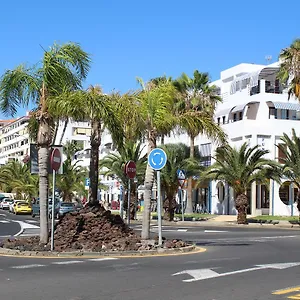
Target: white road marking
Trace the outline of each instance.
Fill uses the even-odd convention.
[[[73,264],[82,263],[85,261],[61,261],[57,262],[52,262],[52,264],[59,265],[64,265]]]
[[[39,267],[44,267],[47,265],[37,264],[30,264],[32,265],[27,265],[13,266],[10,268],[17,269],[25,269]]]
[[[6,217],[6,215],[4,214],[0,214],[0,216],[2,216]]]
[[[187,232],[187,229],[179,229],[176,231],[181,232]]]
[[[25,229],[40,228],[39,226],[34,225],[21,221],[14,221],[20,224],[21,228]]]
[[[109,258],[100,258],[88,259],[88,261],[96,261],[94,262],[99,261],[112,260],[116,260],[119,258],[115,258],[111,257],[112,258],[107,257]]]
[[[204,230],[205,233],[225,233],[229,231],[215,230]]]
[[[10,223],[10,221],[2,220],[0,220],[0,223]]]
[[[40,223],[36,220],[25,220],[25,222],[30,223]]]
[[[171,276],[174,276],[184,274],[188,274],[194,278],[191,279],[187,279],[182,281],[185,282],[191,282],[212,278],[221,277],[233,275],[248,272],[265,269],[274,269],[281,270],[293,267],[298,266],[300,265],[300,262],[292,262],[290,263],[280,263],[270,264],[256,265],[255,267],[238,270],[219,274],[211,269],[202,269],[190,270],[186,270],[176,273]]]

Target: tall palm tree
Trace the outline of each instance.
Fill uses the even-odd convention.
[[[49,234],[48,227],[48,188],[49,184],[48,173],[49,147],[52,139],[54,123],[56,116],[50,113],[48,109],[48,99],[57,97],[64,90],[75,90],[81,87],[82,80],[85,79],[90,68],[90,58],[88,54],[82,50],[78,44],[70,43],[62,45],[54,44],[49,50],[45,50],[43,56],[42,60],[39,64],[29,68],[24,65],[20,65],[16,69],[6,71],[1,78],[0,85],[0,106],[3,113],[15,115],[19,106],[23,105],[27,106],[32,101],[37,107],[32,116],[38,121],[38,130],[37,137],[39,168],[39,187],[40,209],[40,243],[47,243]]]
[[[292,128],[292,135],[291,139],[285,132],[281,138],[282,143],[276,146],[282,151],[283,155],[281,159],[283,162],[282,171],[282,175],[296,185],[298,189],[297,198],[297,206],[300,214],[300,138],[296,134],[295,130]]]
[[[135,207],[133,199],[137,189],[138,185],[142,184],[144,177],[146,166],[147,159],[146,155],[142,155],[143,148],[140,143],[135,143],[131,141],[126,141],[124,146],[119,153],[111,153],[104,157],[100,162],[101,174],[107,176],[116,177],[121,183],[124,188],[128,191],[128,178],[124,172],[125,163],[132,159],[136,164],[136,176],[137,182],[131,190],[130,201],[131,205],[131,219],[134,219],[135,214],[134,207]],[[124,200],[125,209],[128,203]],[[125,194],[124,199],[127,199]]]
[[[285,84],[290,83],[289,92],[289,99],[292,94],[293,95],[300,100],[300,39],[296,39],[289,47],[282,50],[279,57],[281,61],[279,74],[278,75],[281,80]]]
[[[217,148],[215,158],[216,162],[207,170],[201,176],[202,180],[205,179],[222,180],[228,183],[230,187],[232,187],[235,193],[235,205],[238,213],[237,220],[238,224],[247,224],[247,215],[248,199],[246,193],[253,182],[256,182],[267,185],[269,178],[279,182],[281,173],[280,168],[277,162],[264,158],[264,156],[270,152],[266,150],[259,149],[259,145],[252,147],[248,147],[247,143],[245,143],[238,149],[234,148],[229,145]]]
[[[175,210],[174,202],[177,190],[178,190],[178,185],[177,170],[181,169],[185,170],[187,176],[191,176],[198,175],[203,169],[199,161],[200,157],[195,158],[191,159],[189,156],[190,151],[189,147],[181,143],[177,144],[167,144],[161,147],[163,148],[167,155],[167,162],[165,167],[161,171],[161,181],[162,189],[165,191],[166,197],[164,205],[165,208],[164,219],[169,221],[173,221],[174,215],[174,208]]]
[[[90,182],[89,195],[89,205],[95,206],[100,204],[97,198],[99,181],[99,148],[101,144],[101,136],[105,128],[108,128],[114,140],[118,145],[123,138],[122,128],[120,128],[115,111],[114,103],[109,95],[103,94],[102,90],[100,86],[91,86],[86,90],[64,93],[59,97],[54,98],[54,101],[50,101],[49,108],[54,112],[63,116],[68,116],[77,121],[87,120],[87,119],[91,120],[91,135],[90,139],[91,149],[91,153],[89,173]]]
[[[201,73],[196,69],[192,79],[184,73],[174,82],[174,84],[180,94],[178,103],[176,104],[179,116],[179,124],[187,133],[190,139],[190,158],[194,158],[195,152],[195,139],[199,134],[203,134],[213,139],[218,142],[224,143],[226,141],[226,137],[221,127],[216,124],[213,118],[216,106],[216,105],[222,101],[220,97],[217,94],[215,86],[209,86],[209,75],[206,73]],[[188,177],[188,189],[186,213],[193,213],[192,196],[192,177]]]
[[[170,80],[156,84],[150,82],[146,84],[140,79],[138,80],[143,90],[138,94],[137,101],[137,107],[139,110],[146,132],[147,155],[156,147],[157,138],[160,132],[164,132],[166,128],[173,128],[176,124],[176,119],[172,112],[175,96],[175,88]],[[142,230],[142,239],[150,239],[150,215],[151,195],[154,178],[154,171],[147,164],[144,183],[144,206]]]

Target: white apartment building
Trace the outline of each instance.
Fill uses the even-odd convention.
[[[300,134],[300,105],[296,99],[288,99],[287,89],[281,85],[276,77],[279,69],[279,62],[267,65],[260,65],[243,63],[221,72],[220,79],[212,83],[219,87],[223,102],[218,107],[215,116],[215,120],[224,130],[227,134],[231,145],[239,148],[245,141],[251,146],[258,145],[270,151],[268,158],[278,160],[281,156],[276,145],[281,143],[280,138],[283,133],[290,134],[293,128]],[[254,183],[248,193],[250,201],[248,213],[252,215],[268,214],[273,215],[298,215],[298,211],[295,203],[297,190],[289,181],[283,180],[281,184],[271,181],[269,187],[259,185]],[[226,183],[220,182],[212,182],[201,190],[210,213],[219,214],[236,214],[233,193]],[[207,159],[208,164],[216,146],[208,141],[200,143],[200,151]]]

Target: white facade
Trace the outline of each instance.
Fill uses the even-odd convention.
[[[30,146],[28,130],[27,129],[29,119],[28,115],[14,120],[4,125],[0,128],[0,134],[1,132],[0,139],[1,140],[0,147],[0,165],[4,165],[11,160],[17,160],[22,161],[29,153]]]
[[[279,154],[276,145],[280,143],[280,137],[285,133],[290,135],[293,128],[300,134],[300,105],[296,99],[288,99],[287,89],[280,84],[276,77],[279,69],[279,63],[275,63],[267,65],[244,64],[244,63],[221,72],[221,78],[213,83],[219,87],[223,103],[218,106],[215,115],[215,121],[220,124],[228,136],[230,145],[239,148],[244,142],[248,142],[250,146],[260,145],[261,147],[270,151],[268,158],[278,160]],[[251,199],[250,208],[248,212],[254,215],[268,214],[273,215],[298,215],[298,211],[293,199],[296,192],[293,187],[286,183],[285,187],[271,181],[269,190],[264,187],[253,185],[249,195]],[[232,192],[226,185],[213,181],[210,185],[210,195],[209,204],[211,213],[222,214],[236,214]],[[213,154],[216,145],[211,145]]]

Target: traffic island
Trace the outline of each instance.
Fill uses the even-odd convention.
[[[128,225],[123,222],[122,218],[118,215],[111,214],[110,210],[106,210],[101,206],[95,207],[85,207],[80,211],[67,214],[59,220],[54,232],[54,251],[50,252],[51,246],[50,240],[47,244],[40,244],[39,237],[19,238],[12,238],[4,240],[0,245],[2,249],[9,249],[19,253],[23,252],[54,253],[78,253],[75,255],[82,255],[82,253],[100,254],[125,253],[138,253],[151,251],[155,253],[170,249],[191,249],[191,246],[181,240],[174,239],[170,240],[163,239],[162,248],[158,244],[158,239],[150,240],[142,240]]]

